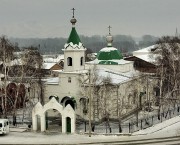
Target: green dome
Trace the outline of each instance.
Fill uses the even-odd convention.
[[[120,51],[113,47],[107,47],[102,49],[101,49],[98,54],[97,59],[100,60],[119,60],[123,58],[121,53],[120,52]]]
[[[78,34],[77,33],[75,27],[72,27],[72,29],[69,37],[67,43],[73,42],[71,43],[79,45],[79,41],[80,43],[81,41]]]

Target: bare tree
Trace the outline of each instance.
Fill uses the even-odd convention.
[[[13,107],[13,121],[16,122],[16,114],[17,106],[23,108],[23,114],[24,114],[25,106],[26,108],[25,103],[29,100],[31,96],[26,95],[26,91],[27,92],[31,90],[26,90],[25,85],[30,86],[26,89],[30,89],[33,85],[31,84],[36,83],[38,84],[39,92],[40,92],[38,96],[39,96],[39,99],[42,104],[44,103],[43,88],[42,79],[41,81],[42,76],[41,71],[42,62],[42,58],[40,54],[37,49],[37,48],[30,47],[28,48],[27,48],[22,51],[17,63],[12,63],[14,64],[11,66],[9,66],[10,68],[9,76],[11,77],[11,81],[17,83],[17,85],[15,93],[15,97]],[[22,103],[21,107],[17,105],[18,101],[19,99]],[[24,90],[22,90],[22,86],[24,86]],[[18,60],[14,60],[14,62],[15,62]],[[21,97],[21,101],[20,99]],[[22,116],[24,117],[24,115]]]
[[[111,78],[107,76],[108,77],[103,77],[101,78],[102,82],[99,84],[99,88],[98,93],[96,96],[96,97],[100,98],[99,101],[98,109],[101,116],[104,121],[105,121],[106,131],[107,133],[107,126],[108,128],[110,133],[112,132],[110,124],[110,118],[111,112],[112,102],[111,102],[109,97],[113,94],[114,94],[114,88],[113,90],[114,84],[113,86]]]
[[[3,116],[3,117],[7,117],[7,112],[9,113],[12,111],[13,118],[15,123],[16,116],[16,112],[17,108],[25,108],[25,105],[28,100],[30,100],[29,96],[25,93],[30,91],[28,90],[32,87],[31,85],[37,82],[40,92],[38,96],[40,96],[39,99],[43,105],[44,101],[43,88],[42,78],[42,74],[43,75],[41,70],[42,62],[42,57],[39,52],[37,48],[31,47],[24,49],[20,52],[18,52],[18,55],[15,55],[15,50],[19,50],[18,46],[13,46],[5,36],[1,36],[3,37],[0,37],[0,56],[1,68],[1,72],[4,76],[3,83],[3,85],[1,89],[1,109]],[[26,86],[30,86],[27,89]]]
[[[7,75],[9,70],[7,66],[10,62],[12,59],[13,61],[13,53],[15,48],[13,46],[8,40],[5,36],[1,36],[3,37],[0,37],[0,60],[2,64],[1,64],[2,66],[1,73],[4,74],[4,82],[3,86],[1,90],[2,94],[1,97],[1,101],[2,113],[4,117],[7,117],[7,93],[6,89],[8,77],[8,75]]]
[[[177,37],[173,37],[165,36],[167,37],[163,37],[157,42],[157,46],[153,54],[157,56],[156,63],[159,67],[158,66],[156,74],[160,79],[159,78],[160,97],[160,108],[164,106],[164,107],[171,104],[175,105],[180,98],[179,99],[180,89],[180,56],[180,39]]]

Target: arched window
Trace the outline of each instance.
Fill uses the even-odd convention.
[[[83,64],[83,57],[81,57],[80,62],[81,67]]]
[[[68,66],[72,66],[72,59],[73,58],[69,57],[67,59],[67,64]]]

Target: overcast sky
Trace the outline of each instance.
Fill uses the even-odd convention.
[[[0,0],[0,35],[6,35],[9,37],[32,38],[37,37],[41,38],[54,37],[68,37],[71,29],[71,23],[69,22],[72,16],[72,12],[71,10],[74,6],[75,10],[75,18],[77,19],[76,28],[79,34],[84,35],[90,36],[95,35],[101,35],[103,36],[108,34],[108,26],[111,25],[112,27],[111,33],[114,35],[119,34],[131,35],[134,36],[139,37],[145,34],[156,35],[154,36],[170,35],[174,35],[176,27],[180,30],[180,0]]]

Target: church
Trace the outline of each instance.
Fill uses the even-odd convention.
[[[113,118],[118,119],[129,112],[140,107],[142,103],[146,101],[146,95],[142,98],[139,97],[140,92],[146,92],[146,84],[143,77],[141,79],[139,72],[134,70],[133,63],[134,62],[130,61],[124,60],[122,54],[118,49],[113,47],[113,37],[111,34],[110,29],[111,27],[109,25],[109,33],[106,38],[107,46],[103,48],[99,51],[96,59],[89,62],[85,62],[85,56],[86,48],[81,41],[79,36],[76,30],[75,25],[77,21],[75,18],[73,12],[73,16],[70,21],[72,24],[72,28],[67,42],[64,46],[63,50],[64,54],[64,68],[59,74],[57,78],[51,78],[56,81],[46,81],[45,94],[45,101],[48,102],[55,95],[60,104],[65,108],[69,103],[74,110],[79,118],[88,119],[89,105],[91,100],[91,111],[93,120],[99,120],[105,118]],[[151,92],[150,88],[148,91]]]

